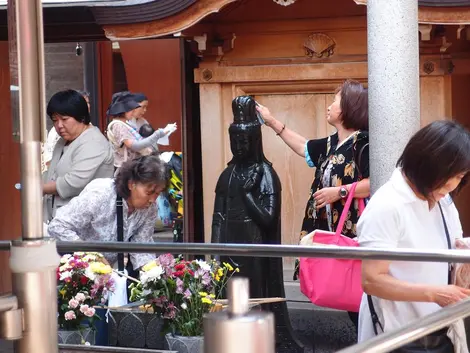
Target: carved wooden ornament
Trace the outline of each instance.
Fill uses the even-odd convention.
[[[310,35],[304,43],[304,46],[307,56],[312,57],[320,58],[325,57],[329,57],[333,55],[335,46],[336,44],[332,38],[325,34],[321,33],[315,33]]]
[[[273,0],[275,3],[283,6],[288,6],[293,4],[298,0]]]

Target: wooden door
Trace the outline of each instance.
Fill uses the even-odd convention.
[[[266,157],[273,165],[281,180],[282,186],[282,227],[281,231],[283,244],[298,244],[301,225],[315,170],[307,166],[304,158],[297,155],[268,127],[263,127],[263,146]],[[256,96],[256,100],[263,105],[267,106],[275,117],[282,122],[289,128],[308,139],[323,138],[335,131],[326,121],[326,114],[327,108],[333,100],[335,94],[325,93],[317,94],[267,95]],[[285,260],[286,265],[292,265],[291,260]]]

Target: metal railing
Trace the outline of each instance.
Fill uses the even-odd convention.
[[[397,249],[393,250],[372,248],[336,247],[326,246],[270,245],[234,244],[180,243],[134,243],[112,242],[68,242],[58,241],[56,246],[59,252],[89,251],[108,252],[163,253],[220,255],[231,256],[289,257],[346,258],[369,260],[380,260],[424,262],[442,262],[465,263],[470,262],[470,250],[442,250],[434,251],[410,249]],[[378,353],[389,352],[433,332],[445,327],[458,320],[470,316],[470,298],[460,303],[447,307],[393,332],[383,334],[365,342],[343,349],[338,353]],[[11,245],[9,241],[0,241],[0,251],[8,251]]]
[[[391,351],[418,339],[426,335],[446,327],[458,320],[463,319],[470,315],[470,298],[466,300],[444,308],[436,312],[413,322],[398,330],[391,332],[382,334],[369,340],[349,347],[339,351],[338,353],[383,353]]]
[[[422,250],[402,248],[393,250],[386,249],[321,246],[275,245],[231,244],[187,243],[164,243],[96,242],[69,242],[57,241],[57,248],[59,252],[87,251],[110,252],[151,253],[172,253],[198,255],[198,254],[232,256],[288,257],[304,257],[356,259],[369,260],[382,260],[424,262],[444,262],[463,263],[470,262],[470,251],[464,250]],[[10,241],[0,241],[0,250],[8,250],[10,246]]]

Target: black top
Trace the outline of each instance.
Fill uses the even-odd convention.
[[[311,160],[314,164],[316,168],[315,174],[305,212],[302,228],[301,237],[317,229],[329,231],[335,231],[346,200],[340,200],[327,207],[316,210],[316,203],[312,195],[318,190],[325,187],[332,187],[351,184],[369,176],[369,163],[368,132],[357,132],[338,147],[338,134],[336,133],[326,138],[307,141],[307,150]],[[352,238],[356,237],[356,227],[358,219],[358,202],[356,199],[352,204],[343,229],[342,234]]]

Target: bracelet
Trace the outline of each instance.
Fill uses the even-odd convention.
[[[285,129],[286,127],[285,123],[279,133],[276,133],[277,136],[280,136]]]

